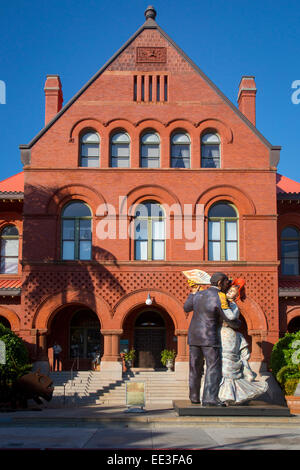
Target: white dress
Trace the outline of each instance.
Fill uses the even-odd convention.
[[[247,342],[242,334],[230,327],[222,326],[220,330],[222,350],[222,378],[219,391],[219,399],[223,402],[230,404],[240,404],[250,400],[256,398],[266,392],[268,388],[267,382],[263,381],[255,381],[256,374],[251,369],[248,362],[250,355]],[[230,309],[223,310],[226,316],[229,320],[233,320],[239,318],[239,310],[235,302],[230,302]]]

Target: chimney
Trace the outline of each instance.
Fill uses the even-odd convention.
[[[243,76],[240,82],[239,86],[238,101],[239,109],[255,127],[256,124],[256,90],[257,92],[255,81],[255,76]]]
[[[60,79],[58,75],[48,75],[46,80],[44,89],[45,93],[45,125],[54,118],[57,113],[61,110],[63,101],[62,87]]]

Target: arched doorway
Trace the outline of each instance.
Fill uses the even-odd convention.
[[[5,327],[11,329],[11,327],[10,323],[5,317],[1,316],[0,317],[0,324],[1,324]]]
[[[295,333],[299,331],[300,331],[300,316],[296,316],[298,317],[295,317],[289,322],[288,327],[288,332],[291,333]]]
[[[90,310],[82,308],[75,312],[70,322],[70,348],[69,353],[71,359],[78,357],[81,359],[94,359],[95,355],[98,354],[103,353],[103,347],[101,343],[100,322],[96,314]]]
[[[161,360],[161,351],[166,348],[166,326],[163,318],[158,311],[152,310],[142,311],[136,318],[134,328],[134,348],[136,351],[136,357],[135,366],[141,368],[162,368]]]
[[[53,347],[55,340],[62,348],[60,355],[61,361],[60,370],[70,370],[72,367],[81,370],[90,370],[94,368],[92,362],[99,350],[100,352],[100,358],[103,354],[104,350],[104,342],[99,319],[94,311],[82,305],[69,304],[58,310],[51,321],[47,340],[48,348],[48,354],[50,366],[53,364]]]

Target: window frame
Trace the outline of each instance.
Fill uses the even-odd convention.
[[[115,168],[126,169],[131,167],[131,139],[129,134],[126,130],[122,129],[118,129],[120,130],[115,130],[110,134],[110,138],[109,151],[110,152],[109,159],[109,164],[111,168]],[[113,159],[118,160],[119,163],[119,159],[124,160],[125,160],[125,157],[117,157],[113,156],[113,146],[117,144],[113,142],[113,138],[118,134],[123,134],[127,136],[129,141],[119,142],[120,144],[124,143],[128,144],[128,158],[128,166],[123,167],[121,166],[114,166],[112,165]]]
[[[19,270],[19,263],[20,245],[19,247],[20,241],[20,234],[18,229],[16,225],[12,224],[8,224],[1,229],[0,234],[0,274],[18,274]],[[17,255],[13,256],[7,255],[3,256],[1,253],[2,249],[2,240],[18,240],[17,249]],[[2,271],[2,262],[3,258],[4,260],[9,259],[16,259],[16,271],[12,272]],[[17,235],[3,235],[3,233],[6,229],[12,227],[16,229],[18,233]]]
[[[60,250],[61,255],[60,257],[61,261],[92,261],[92,252],[93,226],[92,228],[93,219],[92,210],[86,202],[79,200],[74,200],[65,204],[63,208],[62,207],[62,212],[60,217],[61,225],[61,235],[60,239],[61,243],[60,246],[61,252]],[[89,259],[81,259],[80,256],[80,220],[91,220],[90,228],[91,236],[90,240],[85,240],[90,242],[91,248],[90,246],[90,251],[91,255]],[[79,202],[86,206],[90,210],[91,216],[64,216],[62,215],[65,209],[73,203],[78,203]],[[64,232],[63,221],[66,220],[74,220],[74,240],[70,239],[64,238]],[[65,241],[69,241],[74,243],[74,250],[73,248],[74,258],[72,259],[64,259],[63,256],[64,252],[63,247]]]
[[[101,138],[99,133],[94,129],[86,129],[81,132],[79,142],[79,167],[82,168],[100,168],[101,145]],[[83,156],[83,154],[82,150],[84,146],[84,145],[88,145],[88,143],[83,143],[82,140],[86,134],[95,134],[98,138],[98,143],[97,141],[98,147],[98,153],[97,157],[98,161],[98,165],[96,166],[83,166],[82,164],[82,160],[83,158],[87,160],[88,163],[90,157],[91,158],[96,158],[94,157]],[[91,142],[91,144],[95,144],[97,142]]]
[[[284,276],[299,276],[300,274],[300,229],[296,226],[292,225],[288,225],[283,228],[282,229],[280,235],[280,257],[281,267],[280,265],[281,270],[281,274]],[[282,242],[284,242],[285,241],[297,241],[298,243],[298,255],[296,258],[294,257],[283,257]],[[288,258],[296,259],[298,259],[298,273],[296,274],[286,274],[283,270],[283,265],[282,260],[285,259],[290,259]],[[298,232],[298,237],[284,237],[283,239],[282,235],[283,231],[288,228],[292,228]]]
[[[227,261],[231,262],[235,261],[239,261],[239,218],[238,211],[234,204],[228,201],[219,201],[211,205],[208,212],[208,228],[207,232],[208,238],[208,260],[211,261],[223,261],[221,262]],[[236,214],[236,217],[219,216],[215,217],[210,217],[209,214],[210,210],[218,204],[224,204],[228,205],[233,208]],[[211,240],[209,237],[209,228],[210,222],[220,222],[220,240]],[[226,222],[236,222],[236,240],[226,240]],[[209,255],[210,249],[210,243],[214,242],[215,241],[220,242],[220,259],[210,259]],[[236,242],[236,252],[237,256],[235,260],[230,259],[226,259],[226,244],[229,242]]]
[[[170,138],[170,168],[177,169],[191,169],[191,138],[188,132],[183,129],[181,130],[179,129],[172,132]],[[174,145],[175,147],[178,145],[188,145],[189,149],[189,166],[187,167],[181,167],[173,166],[173,164],[174,160],[178,160],[180,158],[184,161],[184,157],[178,157],[173,156],[173,149]],[[180,135],[181,134],[187,136],[189,141],[189,144],[175,143],[174,144],[173,139],[176,135]]]
[[[147,168],[151,169],[160,168],[161,162],[161,141],[160,136],[158,132],[152,129],[148,129],[141,134],[140,139],[140,168]],[[143,157],[143,147],[152,147],[156,146],[158,145],[158,157]],[[143,138],[144,137],[149,134],[152,134],[157,136],[159,141],[158,144],[153,144],[149,143],[150,144],[144,144],[142,140]],[[156,161],[158,162],[158,166],[154,167],[148,166],[143,166],[142,164],[143,160],[147,160],[148,163],[150,161],[148,160]]]
[[[159,202],[152,200],[147,200],[141,202],[137,204],[137,206],[148,203],[155,204],[160,207],[163,212],[164,216],[138,216],[137,218],[136,214],[137,208],[135,210],[133,230],[134,228],[134,261],[166,261],[166,217],[165,212],[162,206]],[[160,221],[164,221],[164,239],[153,239],[152,234],[153,234],[152,225],[152,220]],[[136,237],[136,220],[147,221],[147,240],[143,239],[137,240]],[[153,259],[153,240],[164,241],[163,258],[161,259]],[[138,241],[147,241],[147,259],[137,258],[137,252],[136,243]]]
[[[221,140],[220,136],[216,131],[212,130],[207,130],[203,132],[202,132],[200,140],[201,161],[201,168],[208,169],[212,168],[213,169],[220,169],[221,167]],[[214,161],[214,157],[204,157],[203,154],[203,148],[206,147],[208,148],[210,146],[217,145],[215,144],[203,143],[203,138],[207,135],[211,134],[209,135],[215,135],[218,139],[219,140],[218,144],[219,150],[218,160],[219,162],[219,166],[215,167],[208,166],[204,166],[203,163],[204,160],[210,161]]]

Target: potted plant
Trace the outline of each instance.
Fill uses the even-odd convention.
[[[288,333],[275,344],[272,351],[270,364],[272,371],[284,393],[286,402],[292,413],[300,414],[300,398],[299,393],[296,393],[297,386],[300,382],[300,331],[296,333]]]
[[[163,365],[167,367],[168,371],[168,372],[172,370],[174,365],[174,361],[176,354],[175,350],[170,350],[166,349],[161,352],[161,361]]]
[[[135,351],[133,348],[129,351],[124,353],[124,357],[126,366],[126,368],[128,368],[132,367],[133,362],[135,358]]]

